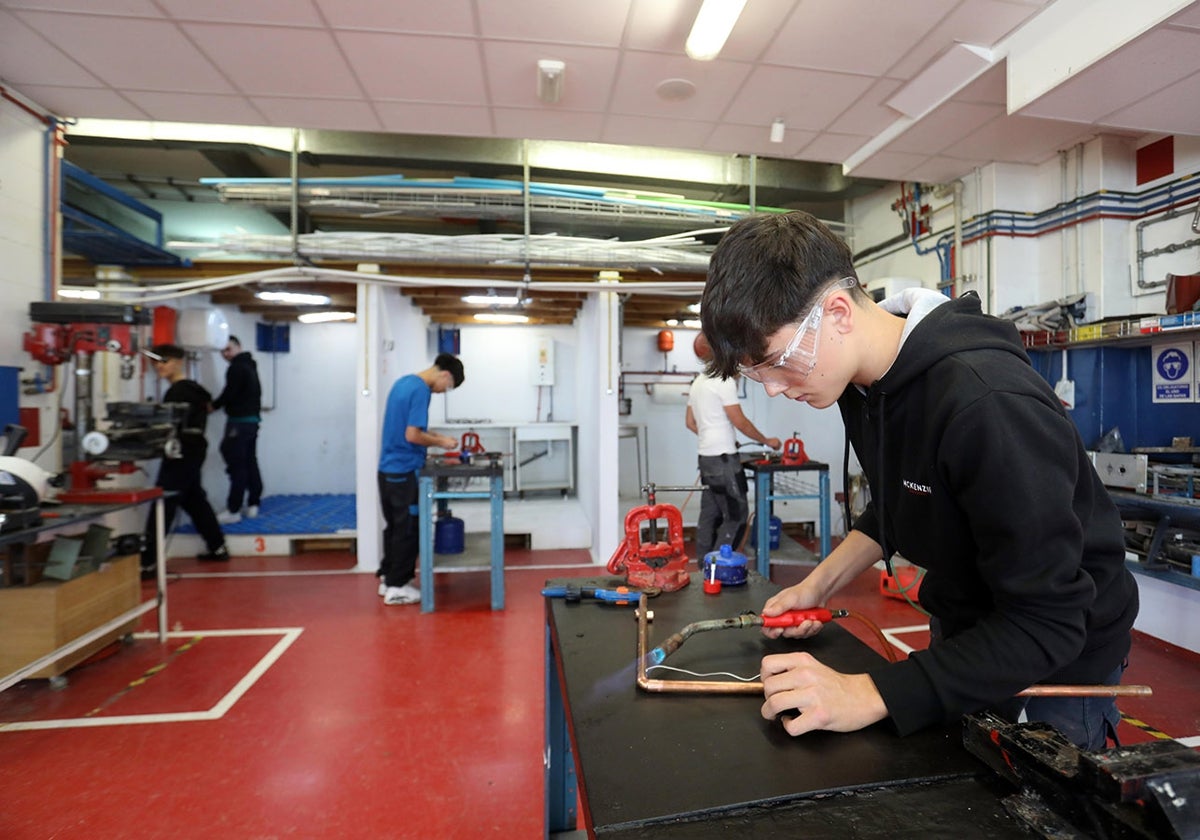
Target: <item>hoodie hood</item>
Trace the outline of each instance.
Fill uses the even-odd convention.
[[[926,289],[909,289],[882,302],[881,307],[908,320],[903,334],[901,349],[891,367],[876,384],[883,392],[895,392],[939,362],[956,353],[974,350],[999,350],[1011,353],[1025,362],[1029,361],[1018,332],[1012,324],[983,314],[977,293],[970,292],[952,300],[937,292]],[[914,334],[918,340],[908,341]]]

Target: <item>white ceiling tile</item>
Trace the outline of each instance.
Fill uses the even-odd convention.
[[[1002,106],[961,103],[950,101],[915,124],[888,145],[888,150],[928,154],[938,153],[975,131],[990,121],[1002,118],[1006,112]]]
[[[981,104],[991,104],[1007,107],[1007,80],[1005,63],[1001,62],[988,70],[952,97],[953,101]]]
[[[486,38],[493,38],[616,47],[620,45],[632,0],[589,0],[585,2],[564,2],[560,0],[507,0],[500,2],[477,2],[481,35]]]
[[[770,143],[770,128],[757,125],[748,126],[722,123],[715,128],[705,143],[703,149],[710,151],[738,154],[755,154],[766,157],[790,158],[795,156],[801,148],[810,143],[817,135],[815,132],[785,127],[783,143]]]
[[[1180,103],[1200,103],[1200,73],[1145,97],[1134,104],[1106,117],[1104,121],[1106,125],[1120,128],[1190,135],[1200,135],[1200,107],[1180,107]]]
[[[1021,110],[1020,114],[1084,122],[1094,122],[1115,111],[1135,103],[1146,96],[1200,70],[1200,31],[1162,29],[1150,32],[1080,72]]]
[[[820,134],[810,143],[801,149],[799,153],[803,159],[821,162],[842,163],[872,138],[868,135],[850,134],[842,134],[830,132],[825,132]]]
[[[128,91],[125,95],[153,119],[159,121],[217,123],[224,123],[240,125],[255,125],[263,123],[264,114],[257,110],[242,97],[207,94],[195,94],[149,91]]]
[[[734,97],[751,65],[721,61],[696,62],[684,57],[642,52],[627,52],[622,60],[610,106],[613,113],[664,117],[668,119],[690,119],[713,120],[724,111]],[[696,95],[681,101],[667,101],[658,96],[656,89],[660,82],[672,78],[686,79],[696,85]]]
[[[243,92],[249,95],[276,96],[359,97],[362,92],[340,52],[340,48],[329,33],[310,29],[194,23],[180,25],[215,65]]]
[[[1097,131],[1084,125],[1020,116],[1010,116],[986,124],[959,142],[944,149],[943,153],[954,157],[971,158],[982,158],[994,161],[1021,163],[1040,163],[1053,157],[1057,150],[1073,145],[1095,135]]]
[[[768,63],[796,67],[808,67],[878,76],[882,75],[907,52],[920,43],[926,34],[957,4],[959,0],[907,0],[903,2],[879,2],[875,0],[804,0],[780,30],[778,36],[765,53],[763,60]]]
[[[37,12],[24,12],[19,15],[23,21],[93,72],[103,82],[117,88],[144,89],[206,93],[234,93],[232,88],[173,23],[86,15],[65,15]]]
[[[34,85],[23,85],[15,88],[23,95],[60,117],[69,118],[90,118],[144,120],[149,116],[119,94],[107,89],[61,87]]]
[[[629,21],[623,46],[635,50],[682,54],[687,36],[700,4],[700,0],[634,0],[629,15]]]
[[[594,141],[602,132],[603,116],[597,113],[582,113],[561,111],[497,108],[492,110],[497,135],[502,137],[519,138],[535,137],[541,139],[586,142]]]
[[[450,35],[476,35],[470,0],[436,0],[432,2],[381,2],[377,0],[314,0],[330,27],[396,32]],[[194,0],[176,0],[189,3]]]
[[[884,104],[901,85],[900,81],[892,79],[879,79],[845,111],[832,122],[829,127],[831,131],[855,134],[877,134],[894,122],[899,115],[896,111]]]
[[[1002,0],[966,0],[912,47],[889,71],[889,75],[906,79],[912,78],[930,62],[954,43],[964,43],[987,47],[993,46],[1039,11],[1034,4],[1016,4]]]
[[[453,135],[460,136],[496,136],[488,112],[484,109],[466,106],[419,103],[377,102],[375,107],[386,131],[398,133]]]
[[[5,6],[10,9],[22,9],[85,13],[100,15],[137,16],[152,18],[159,18],[161,13],[151,0],[5,0]]]
[[[907,173],[926,161],[929,156],[909,153],[882,151],[873,156],[854,169],[851,174],[856,177],[893,179],[898,180],[906,179]]]
[[[384,126],[366,101],[358,100],[319,99],[310,97],[291,98],[254,97],[252,103],[265,114],[271,125],[311,129],[335,129],[353,131],[380,131]]]
[[[246,24],[268,24],[301,27],[323,27],[324,23],[313,4],[308,0],[255,0],[251,3],[244,0],[204,0],[200,3],[193,0],[158,0],[171,17],[176,20],[222,22]]]
[[[906,173],[906,180],[919,181],[925,183],[947,183],[964,177],[975,169],[986,165],[988,161],[984,160],[965,160],[942,156],[935,156],[910,169]]]
[[[713,123],[697,122],[680,119],[671,119],[636,116],[613,115],[606,121],[600,142],[624,145],[646,145],[682,149],[695,149],[703,146],[714,127]]]
[[[339,31],[337,39],[366,91],[372,98],[383,99],[482,105],[486,103],[484,79],[479,44],[474,40],[428,36],[417,36]]]
[[[617,50],[572,46],[552,46],[522,42],[486,41],[483,45],[488,87],[493,105],[504,107],[533,108],[561,108],[569,110],[591,110],[602,112],[607,104],[612,87],[619,55]],[[556,105],[543,105],[537,98],[537,63],[539,59],[554,59],[564,61],[563,96]]]
[[[10,84],[17,85],[24,83],[55,86],[96,87],[104,86],[98,79],[61,51],[7,12],[0,10],[0,78]]]
[[[1182,26],[1194,28],[1200,28],[1200,3],[1194,2],[1170,19],[1168,23],[1172,26]]]
[[[773,66],[760,66],[753,72],[723,117],[730,122],[746,124],[768,124],[776,117],[782,117],[788,125],[811,130],[823,130],[850,105],[871,88],[874,81],[871,77]]]

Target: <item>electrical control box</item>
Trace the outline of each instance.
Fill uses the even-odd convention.
[[[537,337],[535,344],[535,362],[533,378],[534,384],[538,386],[554,384],[554,342],[552,338],[546,337]]]

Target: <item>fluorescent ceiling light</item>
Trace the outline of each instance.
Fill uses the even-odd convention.
[[[527,323],[530,319],[525,315],[505,313],[484,312],[482,313],[477,313],[473,316],[475,320],[483,322],[512,324],[523,323]]]
[[[355,320],[356,316],[354,312],[342,311],[331,311],[327,312],[305,313],[298,316],[298,320],[303,323],[318,323]]]
[[[462,297],[462,301],[469,304],[478,305],[511,306],[517,306],[521,299],[515,295],[490,295],[467,295]]]
[[[684,319],[681,325],[686,328],[695,329],[701,329],[702,325],[700,320],[696,319]]]
[[[686,42],[685,49],[687,55],[693,59],[703,61],[715,59],[720,52],[745,5],[746,0],[704,0]]]
[[[325,305],[331,303],[331,298],[325,295],[280,291],[260,291],[254,297],[266,301],[299,305]]]
[[[700,303],[692,303],[685,307],[688,311],[694,314],[699,314],[701,307]]]
[[[94,300],[98,300],[101,296],[99,291],[94,289],[64,288],[57,289],[57,296],[63,298]]]

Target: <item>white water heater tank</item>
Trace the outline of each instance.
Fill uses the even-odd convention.
[[[184,348],[190,350],[222,350],[228,342],[230,330],[227,320],[221,311],[215,308],[196,308],[179,310],[176,331],[178,343]]]

